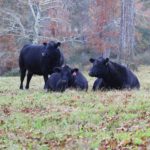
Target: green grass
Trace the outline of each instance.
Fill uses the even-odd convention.
[[[150,67],[140,66],[140,71],[136,73],[141,83],[141,90],[126,91],[128,90],[118,91],[117,90],[92,92],[91,89],[94,79],[87,76],[90,86],[88,92],[83,92],[72,90],[67,90],[63,93],[51,93],[53,92],[46,93],[43,89],[43,78],[36,76],[32,79],[29,90],[19,90],[19,77],[1,77],[0,80],[0,149],[13,149],[17,150],[26,149],[31,150],[38,149],[42,150],[55,149],[82,149],[101,149],[105,147],[109,149],[119,148],[117,147],[132,149],[137,149],[140,147],[148,147],[150,144],[150,83]]]

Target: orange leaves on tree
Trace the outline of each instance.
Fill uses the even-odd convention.
[[[115,15],[116,15],[116,11],[115,10],[117,7],[116,2],[117,4],[117,0],[112,1],[108,0],[95,0],[97,1],[92,1],[89,10],[89,15],[91,19],[91,25],[88,33],[89,39],[89,43],[93,45],[94,48],[98,50],[103,51],[108,48],[109,48],[113,47],[107,42],[106,38],[112,38],[112,35],[118,36],[118,33],[109,29],[108,27],[109,23],[113,20]]]
[[[18,64],[17,60],[16,62],[18,56],[17,55],[15,52],[16,52],[17,47],[15,43],[16,43],[15,39],[13,35],[6,35],[4,36],[0,36],[0,44],[1,42],[0,47],[1,52],[0,63],[0,70],[2,71],[9,70],[17,66]]]

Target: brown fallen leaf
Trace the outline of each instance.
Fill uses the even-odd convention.
[[[132,139],[128,139],[130,140],[124,140],[120,142],[119,146],[123,146],[122,147],[133,144],[133,143]]]
[[[5,132],[2,130],[0,130],[0,137],[4,136]]]
[[[117,140],[116,139],[112,139],[109,141],[109,145],[112,150],[116,149],[116,148],[118,144]]]
[[[5,124],[4,120],[0,120],[0,125],[1,125]]]
[[[116,150],[118,144],[117,139],[113,138],[109,139],[106,139],[102,141],[101,142],[99,148],[99,150],[105,150],[109,149]]]
[[[139,145],[138,150],[147,150],[146,145],[142,144],[143,145]]]
[[[6,115],[10,115],[10,109],[9,109],[6,107],[4,107],[3,111]]]
[[[103,146],[101,146],[97,149],[100,150],[107,150],[107,147]]]

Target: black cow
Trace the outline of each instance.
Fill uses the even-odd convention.
[[[58,69],[58,67],[53,70],[56,72],[52,74],[49,78],[46,83],[46,88],[48,91],[52,91],[63,92],[68,88],[73,88],[81,90],[87,90],[88,88],[88,83],[86,79],[83,75],[78,69],[78,68],[71,69],[68,65],[64,65],[66,66],[60,68],[60,66]]]
[[[22,49],[20,53],[19,60],[20,74],[21,72],[20,81],[21,79],[20,89],[23,89],[23,83],[26,73],[26,71],[28,71],[27,76],[27,80],[26,87],[24,88],[28,89],[30,81],[33,75],[33,74],[42,75],[43,75],[45,84],[48,78],[48,75],[53,73],[53,69],[62,65],[64,61],[64,59],[63,55],[60,51],[58,47],[62,44],[59,42],[50,41],[49,43],[43,43],[43,45],[25,45]]]
[[[92,64],[93,62],[93,67],[91,69],[89,73],[90,76],[93,77],[101,78],[102,82],[100,85],[101,88],[110,89],[132,89],[136,88],[138,89],[140,88],[140,84],[136,76],[127,68],[121,65],[111,61],[107,58],[106,59],[101,57],[97,58],[99,59],[95,59],[91,58],[90,61]]]
[[[84,75],[80,72],[78,68],[74,68],[73,70],[72,68],[72,74],[71,85],[70,86],[76,89],[82,90],[86,90],[87,92],[88,88],[88,82]]]
[[[71,68],[69,66],[65,65],[65,66],[60,68],[60,67],[55,68],[54,71],[49,78],[46,83],[46,87],[47,91],[51,91],[64,92],[66,89],[67,88],[69,87],[69,83],[71,82]]]

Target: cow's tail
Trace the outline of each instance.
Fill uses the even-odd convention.
[[[30,46],[30,44],[25,44],[27,45],[24,45],[20,52],[19,59],[19,65],[20,71],[25,69],[24,57],[23,56],[25,52],[26,47]]]
[[[20,73],[21,71],[21,70],[25,68],[23,56],[22,52],[21,50],[19,57],[19,63]]]

